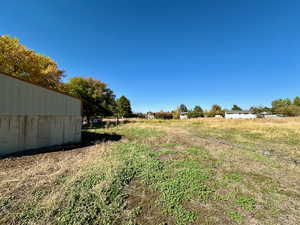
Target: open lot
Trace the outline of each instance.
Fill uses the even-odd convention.
[[[162,121],[139,121],[108,129],[96,129],[88,131],[111,137],[121,137],[92,142],[93,145],[66,151],[48,152],[0,159],[0,224],[147,224],[151,225],[168,224],[282,224],[300,224],[300,118],[241,120],[209,119],[179,120]]]

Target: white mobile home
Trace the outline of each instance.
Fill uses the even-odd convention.
[[[181,120],[186,119],[188,119],[188,116],[187,112],[181,112],[180,115],[180,117],[179,117]]]
[[[229,111],[225,112],[225,118],[228,119],[252,119],[257,118],[257,115],[253,113],[252,112],[247,110],[242,110],[238,111],[232,110],[234,111]]]

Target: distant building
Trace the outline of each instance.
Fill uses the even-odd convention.
[[[146,116],[146,117],[148,120],[152,120],[156,118],[155,117],[154,113],[152,113],[148,112]]]
[[[262,112],[260,115],[261,118],[279,118],[284,116],[280,114],[273,114],[270,112]]]
[[[282,115],[270,114],[266,114],[268,115],[264,115],[263,118],[279,118],[284,117]]]
[[[228,119],[252,119],[257,118],[257,115],[248,110],[233,110],[231,111],[226,111],[225,114],[225,118]]]
[[[188,117],[187,112],[181,112],[180,115],[180,117],[178,117],[182,120],[184,119],[188,119]]]
[[[88,120],[85,116],[82,121],[83,126],[84,125],[87,125],[88,123],[89,122],[89,124],[96,125],[101,124],[103,119],[100,117],[93,117],[89,119],[89,121]]]

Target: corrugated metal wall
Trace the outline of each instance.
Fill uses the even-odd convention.
[[[34,115],[67,116],[81,116],[81,104],[80,100],[54,91],[31,84],[0,73],[0,115]]]
[[[63,144],[80,142],[81,138],[81,101],[75,98],[23,81],[14,78],[0,73],[0,155],[21,151],[38,148],[48,147]]]

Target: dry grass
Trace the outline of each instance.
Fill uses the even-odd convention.
[[[70,183],[82,175],[82,169],[101,160],[108,150],[109,143],[105,143],[94,146],[67,151],[52,152],[30,156],[26,156],[15,158],[2,159],[0,166],[0,199],[3,201],[8,199],[12,199],[11,204],[1,212],[0,224],[16,223],[16,214],[20,213],[29,204],[36,201],[36,199],[41,197],[40,204],[44,207],[49,209],[49,212],[57,207],[58,202],[63,201],[64,193],[68,184],[65,183],[59,184],[64,178],[69,177],[68,182]]]

